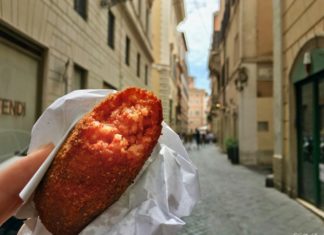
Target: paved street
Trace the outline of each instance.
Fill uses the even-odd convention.
[[[195,208],[191,216],[184,219],[187,223],[178,235],[242,235],[246,234],[257,235],[276,235],[303,234],[324,235],[324,226],[323,221],[286,195],[281,193],[274,189],[270,188],[265,188],[265,174],[251,170],[242,166],[232,166],[227,159],[226,155],[220,153],[217,147],[211,146],[202,147],[199,151],[195,150],[190,151],[189,154],[199,170],[202,195],[201,200]]]

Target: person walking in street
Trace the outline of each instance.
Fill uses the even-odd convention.
[[[193,137],[194,133],[193,135],[192,129],[188,134],[187,132],[187,140],[188,138],[187,146],[187,150],[190,151],[192,147]]]
[[[200,132],[197,127],[195,130],[195,139],[197,147],[198,151],[200,147],[201,137]]]
[[[207,135],[207,139],[208,143],[209,143],[213,144],[214,140],[214,134],[211,132],[210,131]]]
[[[201,143],[203,147],[207,142],[206,135],[207,134],[203,133],[201,135]]]

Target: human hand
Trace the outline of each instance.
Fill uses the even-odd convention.
[[[25,157],[18,159],[12,163],[4,169],[0,171],[0,225],[13,215],[22,203],[22,201],[19,196],[19,193],[28,182],[46,158],[54,147],[54,144],[48,144],[29,154]]]

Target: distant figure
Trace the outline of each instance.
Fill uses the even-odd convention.
[[[182,142],[185,144],[186,142],[186,137],[184,132],[182,132],[181,134],[180,132]]]
[[[210,131],[207,135],[208,144],[209,143],[213,143],[214,141],[214,134],[211,132]]]
[[[184,139],[185,139],[184,143],[187,150],[190,151],[191,149],[191,140],[190,133],[184,133]]]
[[[207,134],[203,133],[201,135],[201,141],[202,145],[205,145],[207,142],[206,135]]]
[[[178,135],[182,142],[184,141],[184,137],[181,132],[177,132]]]
[[[192,129],[188,135],[188,139],[190,144],[192,144],[193,140],[193,132]]]
[[[198,151],[200,146],[201,140],[201,136],[199,131],[196,127],[195,132],[195,139],[197,147]]]

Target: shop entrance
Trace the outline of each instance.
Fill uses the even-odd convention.
[[[39,88],[40,84],[39,80],[39,71],[41,59],[40,52],[38,55],[36,49],[22,39],[16,37],[11,32],[0,29],[0,147],[0,163],[5,160],[15,155],[21,155],[26,152],[30,139],[30,135],[31,129],[39,113],[40,104],[39,95]]]
[[[298,168],[299,196],[305,200],[324,210],[324,69],[314,75],[307,77],[301,81],[296,83],[297,111],[297,124],[298,146]]]

